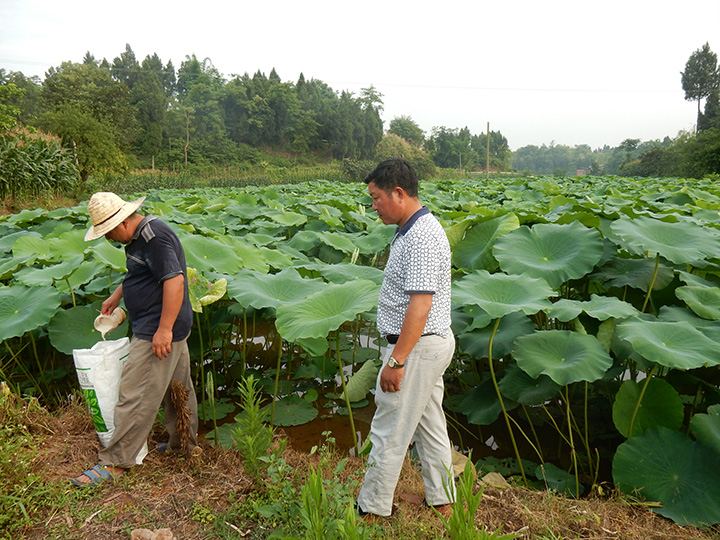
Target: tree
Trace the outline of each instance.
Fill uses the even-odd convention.
[[[425,139],[425,133],[413,119],[409,116],[399,116],[390,121],[388,132],[390,134],[394,134],[404,139],[410,143],[418,147],[422,146]]]
[[[698,127],[700,123],[701,111],[701,100],[710,96],[712,92],[720,87],[720,71],[718,67],[717,55],[710,50],[708,42],[692,54],[686,64],[685,71],[681,72],[682,87],[685,92],[685,99],[689,101],[698,101]]]
[[[17,118],[21,112],[20,108],[12,104],[11,101],[21,98],[25,92],[12,83],[3,83],[2,79],[3,73],[0,69],[0,130],[7,130],[19,124]]]

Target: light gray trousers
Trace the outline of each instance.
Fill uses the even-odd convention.
[[[115,432],[107,447],[99,452],[99,464],[125,468],[129,468],[135,465],[135,458],[147,440],[161,404],[165,411],[165,426],[170,435],[169,448],[177,449],[180,445],[179,437],[176,431],[176,410],[170,399],[170,387],[172,380],[179,380],[188,391],[189,395],[187,404],[190,411],[190,439],[188,451],[197,446],[198,416],[196,395],[193,387],[187,341],[173,342],[170,355],[160,360],[152,353],[152,341],[132,337],[130,345],[130,352],[123,369],[120,385],[118,401],[114,413]]]
[[[400,392],[384,392],[380,389],[378,376],[375,394],[376,411],[371,424],[370,437],[372,448],[368,460],[368,467],[357,501],[363,511],[382,516],[389,516],[392,511],[393,496],[409,445],[414,441],[420,459],[427,503],[432,506],[454,502],[455,494],[452,472],[452,455],[442,403],[444,391],[443,375],[451,360],[455,349],[455,337],[451,334],[446,338],[435,335],[421,337],[406,361]],[[388,350],[383,361],[382,371],[386,364],[392,351]],[[444,484],[450,492],[450,498],[445,490]]]

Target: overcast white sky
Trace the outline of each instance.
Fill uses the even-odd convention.
[[[599,3],[580,0],[459,0],[427,1],[365,0],[357,3],[338,0],[219,0],[202,2],[146,0],[101,3],[95,0],[0,0],[0,68],[43,77],[48,68],[64,61],[80,62],[87,51],[111,62],[130,44],[138,60],[155,53],[178,68],[187,55],[208,58],[227,79],[233,74],[276,71],[283,81],[296,82],[298,75],[322,80],[334,89],[356,92],[373,84],[383,96],[385,129],[395,116],[411,116],[428,135],[433,127],[468,128],[474,135],[485,131],[487,122],[506,137],[513,150],[529,144],[616,146],[626,138],[661,139],[695,127],[697,103],[685,101],[680,76],[690,55],[708,41],[713,52],[720,54],[720,0],[605,0]]]

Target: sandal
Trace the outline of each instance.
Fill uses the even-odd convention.
[[[78,487],[93,486],[97,485],[107,480],[110,480],[116,478],[124,473],[124,469],[121,473],[114,473],[107,469],[105,466],[98,464],[77,477],[71,479],[71,482]],[[85,476],[91,480],[85,483],[79,479]]]

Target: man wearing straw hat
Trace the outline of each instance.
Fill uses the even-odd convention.
[[[171,451],[180,449],[180,439],[175,427],[177,412],[170,399],[170,383],[178,379],[189,393],[188,404],[190,411],[190,439],[185,450],[190,453],[197,445],[198,414],[196,397],[192,382],[187,341],[192,324],[192,310],[189,298],[184,251],[177,236],[168,225],[151,215],[144,216],[136,213],[145,197],[129,203],[113,193],[100,192],[93,195],[88,204],[88,211],[92,224],[84,239],[90,241],[103,237],[125,244],[128,271],[122,283],[102,305],[102,314],[111,314],[124,298],[133,331],[129,355],[124,366],[114,415],[115,431],[107,447],[100,451],[97,465],[71,481],[78,486],[94,485],[117,476],[136,464],[136,457],[146,441],[161,404],[165,410],[165,422],[170,438],[166,448]]]

